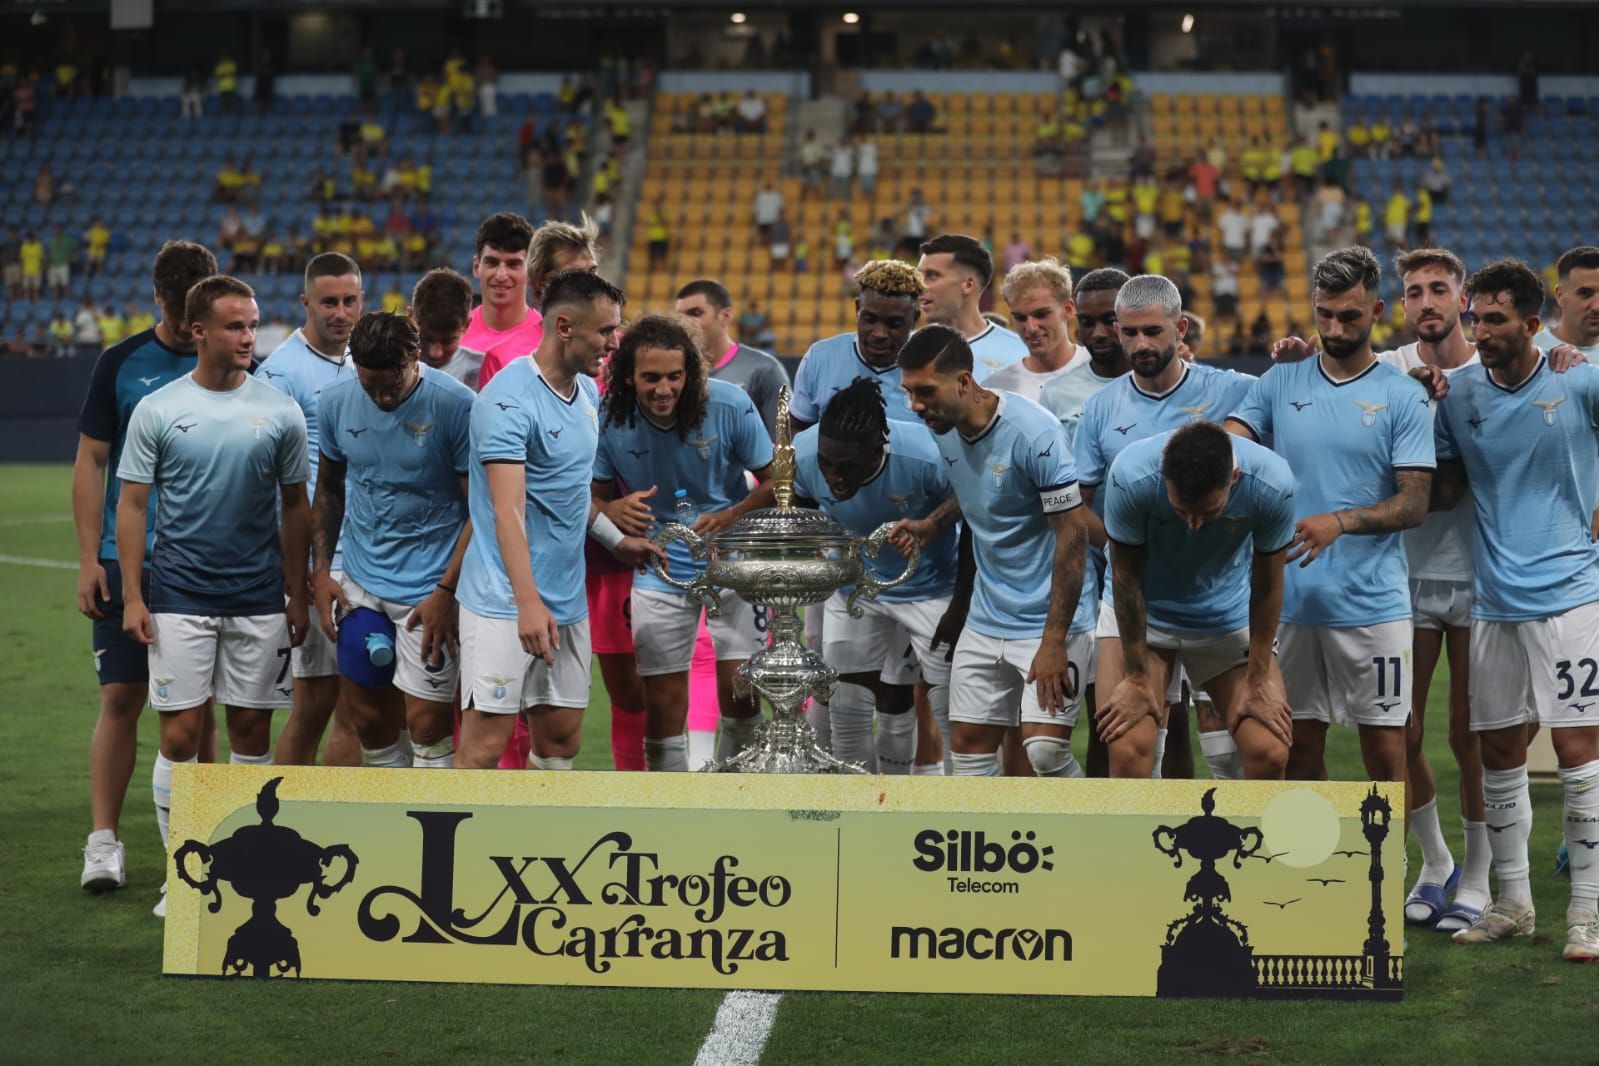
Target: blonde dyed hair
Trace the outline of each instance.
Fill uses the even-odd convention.
[[[925,289],[925,283],[919,271],[915,267],[898,260],[870,260],[853,275],[855,283],[861,288],[889,296],[919,296]]]
[[[1001,287],[1002,295],[1007,304],[1013,303],[1019,296],[1036,288],[1046,289],[1062,305],[1072,302],[1073,296],[1071,271],[1054,257],[1047,257],[1041,260],[1023,262],[1012,268],[1006,275]]]
[[[543,284],[554,271],[555,254],[560,250],[585,251],[598,262],[597,243],[600,235],[598,223],[584,211],[577,225],[561,221],[548,221],[534,231],[528,253],[528,274],[536,290],[542,290]]]

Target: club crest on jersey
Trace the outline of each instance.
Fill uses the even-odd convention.
[[[1179,409],[1191,416],[1191,420],[1196,422],[1201,421],[1211,405],[1202,405],[1184,406]]]
[[[908,505],[913,495],[908,493],[903,495],[887,494],[887,498],[892,502],[901,514],[908,514]]]
[[[255,432],[255,438],[258,440],[262,439],[262,432],[269,423],[269,419],[262,417],[248,417],[247,420]]]
[[[1557,407],[1564,402],[1567,397],[1563,396],[1553,401],[1533,401],[1534,405],[1541,409],[1544,422],[1551,427],[1557,424]]]
[[[425,447],[428,434],[435,423],[431,422],[422,423],[408,422],[404,426],[418,448]]]
[[[986,464],[993,476],[996,488],[1003,487],[1004,481],[1004,476],[1010,468],[1009,464],[998,464],[991,460],[987,460]]]
[[[701,459],[708,460],[710,456],[710,450],[717,440],[715,436],[688,440],[687,443],[696,448]]]
[[[1378,412],[1387,408],[1388,404],[1384,403],[1371,403],[1357,400],[1353,402],[1363,410],[1362,425],[1368,427],[1376,426]]]

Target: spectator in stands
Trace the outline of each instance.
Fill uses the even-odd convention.
[[[740,343],[756,348],[769,349],[775,345],[776,336],[773,330],[770,315],[760,308],[758,301],[751,300],[737,318],[738,334]]]
[[[48,163],[42,163],[36,175],[34,186],[34,200],[36,204],[43,206],[49,206],[53,204],[56,198],[56,183],[52,169]]]
[[[609,238],[612,234],[614,226],[614,204],[609,193],[598,193],[594,199],[592,213],[600,237]]]
[[[1135,183],[1131,193],[1134,212],[1134,232],[1141,240],[1148,242],[1156,232],[1156,214],[1159,198],[1159,187],[1151,174],[1142,175]]]
[[[8,227],[4,241],[0,243],[0,272],[3,272],[3,287],[7,299],[14,302],[22,298],[21,269],[21,239],[16,227]]]
[[[1282,246],[1279,239],[1275,235],[1254,256],[1261,289],[1264,296],[1275,299],[1284,297],[1283,287],[1285,268]]]
[[[1392,128],[1386,114],[1375,117],[1370,128],[1371,156],[1378,159],[1386,159],[1390,157],[1392,146]]]
[[[388,288],[383,295],[381,304],[383,312],[398,315],[406,315],[408,306],[407,299],[398,286],[397,282],[391,282]]]
[[[913,188],[911,198],[904,211],[904,223],[901,228],[902,242],[907,242],[917,246],[928,237],[934,214],[934,208],[924,200],[922,189]]]
[[[1318,236],[1329,240],[1343,222],[1346,202],[1346,194],[1342,186],[1334,180],[1324,179],[1318,189],[1316,196],[1316,232]]]
[[[668,266],[670,246],[670,230],[663,201],[658,196],[645,216],[645,231],[648,255],[648,265],[651,270],[664,270]]]
[[[1262,308],[1251,325],[1249,336],[1250,350],[1257,352],[1267,351],[1274,340],[1274,333],[1271,322],[1266,310]]]
[[[70,350],[75,330],[73,320],[66,312],[58,309],[52,317],[49,324],[49,336],[52,342],[53,354],[60,355],[66,355]]]
[[[856,146],[856,165],[857,177],[861,192],[869,196],[874,192],[879,173],[879,156],[877,143],[867,136],[858,139]]]
[[[1433,200],[1431,194],[1424,184],[1416,189],[1411,218],[1414,238],[1412,247],[1428,247],[1432,243],[1431,234],[1433,215]]]
[[[1220,232],[1222,249],[1235,263],[1242,260],[1248,248],[1250,228],[1250,218],[1244,213],[1242,205],[1236,198],[1227,204],[1217,220],[1217,226]]]
[[[1156,212],[1161,231],[1167,238],[1179,238],[1183,232],[1188,214],[1188,206],[1181,180],[1169,176],[1160,186]]]
[[[1187,321],[1188,327],[1184,335],[1180,349],[1180,353],[1190,362],[1201,351],[1207,327],[1207,321],[1195,312],[1185,309],[1182,313],[1182,318]],[[1187,349],[1185,354],[1182,349]]]
[[[1270,193],[1275,202],[1281,195],[1281,184],[1287,169],[1288,152],[1274,144],[1267,144],[1261,171],[1262,183]]]
[[[231,251],[234,241],[243,231],[243,219],[236,206],[230,205],[224,213],[220,220],[217,241],[218,247]]]
[[[1405,248],[1406,227],[1409,221],[1411,204],[1399,180],[1394,180],[1391,193],[1384,210],[1385,234],[1390,245],[1397,249]]]
[[[271,111],[275,101],[275,89],[276,73],[275,64],[269,50],[264,49],[259,52],[254,69],[254,83],[253,90],[254,104],[257,114],[264,115]]]
[[[756,93],[754,89],[747,89],[745,94],[739,101],[736,107],[734,125],[736,132],[745,133],[766,133],[768,128],[767,113],[767,105],[764,99]]]
[[[925,134],[933,131],[937,118],[936,110],[933,104],[920,90],[916,90],[906,110],[906,119],[911,133]]]
[[[261,248],[261,273],[274,276],[286,271],[287,249],[284,240],[273,230],[264,236]]]
[[[352,86],[357,97],[363,106],[375,106],[377,102],[379,82],[379,68],[371,47],[362,47],[352,67]]]
[[[152,311],[135,303],[128,303],[124,309],[124,317],[128,336],[154,328],[156,322],[155,317]]]
[[[900,132],[904,112],[904,108],[898,98],[891,92],[885,92],[878,106],[878,126],[879,132],[892,134]]]
[[[828,156],[827,148],[817,139],[815,130],[806,130],[802,137],[799,149],[799,156],[804,190],[808,192],[820,190],[826,171]]]
[[[99,343],[102,348],[111,347],[121,342],[127,334],[126,322],[113,306],[108,304],[100,309],[97,321],[99,332]]]
[[[1251,254],[1258,256],[1272,240],[1279,230],[1280,224],[1274,209],[1269,204],[1254,208],[1249,220],[1250,234],[1250,248]]]
[[[829,169],[830,179],[830,195],[832,199],[847,200],[850,196],[852,187],[854,170],[854,145],[846,134],[835,145],[832,151]]]
[[[1336,152],[1336,134],[1334,134],[1333,153],[1324,157],[1303,137],[1297,138],[1289,150],[1289,168],[1298,190],[1297,196],[1302,199],[1313,193],[1316,187],[1317,172],[1322,163],[1331,159]],[[1331,133],[1325,122],[1322,131]]]
[[[99,312],[91,300],[85,297],[80,303],[73,320],[73,344],[78,354],[91,354],[100,348]]]
[[[1250,350],[1250,340],[1241,319],[1234,319],[1232,331],[1228,338],[1225,354],[1229,357],[1235,357],[1247,355]]]
[[[42,293],[44,278],[45,247],[32,230],[25,233],[18,252],[22,291],[28,300],[36,301]]]
[[[1032,250],[1020,233],[1013,232],[1010,242],[1003,248],[1001,263],[1002,263],[1001,278],[1011,270],[1032,257]]]
[[[1240,170],[1252,196],[1265,187],[1265,171],[1267,163],[1268,151],[1261,136],[1253,136],[1241,156]]]
[[[206,76],[199,67],[191,67],[183,80],[180,95],[180,114],[183,119],[199,119],[203,112],[203,98],[207,83]]]
[[[232,203],[237,202],[243,183],[243,175],[232,157],[227,157],[216,173],[213,188],[213,198],[219,202]]]
[[[1452,178],[1441,156],[1433,156],[1428,171],[1421,177],[1421,185],[1430,195],[1434,205],[1442,205],[1448,201],[1452,183]]]
[[[485,54],[479,57],[475,72],[479,112],[487,119],[497,116],[497,103],[499,72],[492,58]]]
[[[1354,206],[1354,218],[1355,240],[1356,244],[1371,248],[1373,228],[1373,210],[1371,204],[1363,197],[1357,197]]]
[[[1539,84],[1535,59],[1531,51],[1522,51],[1515,71],[1518,84],[1518,101],[1523,109],[1536,110],[1539,104]]]
[[[542,202],[548,218],[560,220],[566,217],[568,192],[573,179],[562,153],[557,151],[544,154],[541,169]]]
[[[869,92],[862,92],[855,99],[851,106],[850,131],[852,136],[861,137],[872,131],[875,127],[875,105]]]
[[[620,100],[613,96],[606,102],[604,116],[609,134],[613,145],[625,145],[630,138],[631,120]]]
[[[86,247],[85,260],[85,272],[87,277],[92,277],[104,271],[111,237],[111,232],[101,216],[96,215],[84,235]]]
[[[213,69],[213,77],[223,113],[237,113],[239,109],[238,74],[238,63],[229,53],[223,53]]]
[[[783,265],[790,256],[792,244],[792,229],[784,211],[780,210],[776,219],[772,225],[768,241],[768,249],[774,268]]]
[[[1068,265],[1073,276],[1078,277],[1094,269],[1095,242],[1092,236],[1084,230],[1078,229],[1067,238],[1066,246]]]
[[[1414,158],[1418,153],[1421,130],[1413,117],[1407,112],[1400,120],[1394,132],[1394,146],[1400,158]]]
[[[359,133],[361,144],[371,157],[381,157],[387,154],[387,136],[386,129],[379,120],[376,112],[371,112],[361,123]]]
[[[753,215],[756,228],[763,241],[769,242],[772,226],[783,212],[785,204],[782,193],[771,180],[767,180],[755,195],[753,205]]]
[[[77,256],[77,240],[65,232],[64,226],[57,224],[48,244],[48,281],[57,300],[65,299],[70,287],[72,267]]]
[[[398,110],[410,101],[410,74],[408,70],[406,52],[401,48],[395,48],[391,53],[391,58],[385,75],[391,107]]]
[[[1237,263],[1227,257],[1219,257],[1211,264],[1211,294],[1216,315],[1223,318],[1237,318],[1239,291],[1238,268]]]
[[[855,256],[853,225],[846,211],[839,211],[833,227],[833,243],[835,264],[848,264]]]
[[[1085,183],[1079,199],[1082,218],[1085,225],[1091,226],[1099,222],[1101,212],[1106,201],[1104,181],[1097,183]]]
[[[1344,133],[1345,141],[1348,146],[1350,154],[1356,158],[1365,158],[1370,154],[1371,142],[1370,128],[1358,117],[1352,119],[1345,128]]]
[[[31,136],[33,131],[33,121],[36,110],[36,91],[37,77],[31,73],[17,78],[10,91],[10,100],[13,116],[13,131],[18,136]]]

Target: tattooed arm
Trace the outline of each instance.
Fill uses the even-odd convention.
[[[1398,491],[1392,496],[1368,507],[1354,508],[1307,517],[1297,523],[1294,537],[1289,546],[1288,562],[1298,562],[1301,568],[1310,564],[1342,534],[1367,535],[1391,533],[1421,525],[1428,511],[1433,476],[1432,471],[1421,469],[1402,469],[1394,471]]]
[[[1037,683],[1040,707],[1047,712],[1064,711],[1070,698],[1076,694],[1068,675],[1067,641],[1070,627],[1081,593],[1088,540],[1088,526],[1084,516],[1087,508],[1080,504],[1068,510],[1048,514],[1048,521],[1055,537],[1049,604],[1041,642],[1026,680]]]

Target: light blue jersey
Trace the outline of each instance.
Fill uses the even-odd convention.
[[[1288,461],[1299,482],[1295,519],[1376,504],[1397,494],[1395,470],[1432,470],[1435,464],[1431,404],[1425,389],[1409,376],[1379,361],[1348,381],[1336,382],[1323,371],[1319,357],[1292,364],[1278,364],[1261,377],[1231,416]],[[1400,533],[1340,536],[1307,567],[1290,566],[1286,572],[1282,621],[1309,626],[1364,627],[1411,617],[1407,564]]]
[[[819,423],[822,412],[835,393],[847,387],[858,377],[866,377],[877,382],[886,401],[888,418],[892,420],[920,423],[920,419],[911,411],[908,398],[901,386],[901,373],[896,363],[882,369],[872,366],[859,353],[856,333],[852,331],[817,341],[807,350],[796,371],[790,409],[794,419],[809,424]]]
[[[590,484],[598,438],[598,392],[593,379],[579,375],[568,397],[555,393],[531,358],[514,360],[493,377],[474,401],[471,417],[471,457],[468,496],[469,512],[475,531],[466,554],[457,593],[458,602],[481,617],[511,619],[518,615],[512,589],[499,549],[485,463],[510,463],[523,467],[525,490],[524,520],[534,580],[543,603],[559,625],[573,624],[587,618],[584,553],[591,499]]]
[[[1140,440],[1166,433],[1196,421],[1223,422],[1243,399],[1257,380],[1253,377],[1196,363],[1187,365],[1177,383],[1160,395],[1145,391],[1135,374],[1126,374],[1093,394],[1083,405],[1081,418],[1073,442],[1073,456],[1081,484],[1086,487],[1100,485],[1121,450]]]
[[[1599,548],[1590,537],[1599,479],[1599,368],[1587,363],[1555,375],[1541,358],[1530,379],[1511,390],[1493,381],[1485,367],[1471,367],[1453,375],[1448,396],[1437,406],[1437,453],[1440,459],[1460,459],[1466,468],[1475,513],[1472,617],[1501,622],[1548,618],[1599,599]]]
[[[971,531],[976,565],[976,581],[966,625],[975,632],[999,639],[1037,639],[1042,633],[1050,600],[1055,539],[1048,516],[1070,510],[1082,504],[1076,475],[1060,422],[1036,403],[1014,394],[999,392],[999,405],[990,425],[970,441],[954,429],[936,438],[947,476],[961,506],[964,521]]]
[[[773,446],[764,424],[750,397],[736,385],[715,379],[708,381],[707,409],[703,422],[680,440],[676,428],[659,428],[635,408],[632,426],[606,424],[593,462],[592,479],[608,482],[618,478],[633,492],[656,487],[656,492],[648,501],[658,526],[675,521],[675,492],[684,489],[702,515],[724,510],[748,496],[746,472],[763,469],[773,461]],[[694,561],[686,544],[676,540],[668,546],[668,569],[676,580],[687,580],[704,571],[704,560]],[[634,575],[634,587],[661,592],[676,592],[651,570]]]
[[[1541,351],[1546,353],[1558,345],[1565,343],[1546,326],[1533,336],[1533,344]],[[1599,361],[1599,342],[1585,346],[1574,346],[1590,361]]]
[[[285,592],[279,532],[279,485],[305,483],[310,476],[304,418],[295,402],[250,376],[238,388],[225,392],[207,391],[186,374],[143,398],[133,410],[116,475],[123,481],[154,485],[157,491],[149,609],[154,612],[226,617],[283,613]]]
[[[822,511],[839,521],[851,535],[867,536],[884,523],[924,517],[953,494],[935,437],[925,426],[890,421],[887,450],[882,467],[846,501],[835,500],[817,462],[818,426],[806,430],[795,438],[797,494],[816,501]],[[952,596],[956,570],[957,531],[952,524],[921,552],[917,570],[908,582],[880,594],[882,602],[909,602]],[[903,560],[897,551],[886,546],[868,566],[879,579],[889,580],[903,571]]]
[[[976,336],[965,338],[972,351],[974,380],[981,384],[994,372],[1024,359],[1029,353],[1025,342],[1015,333],[1001,326],[991,324]]]
[[[1105,522],[1108,536],[1117,543],[1147,548],[1144,588],[1148,626],[1180,632],[1227,633],[1246,627],[1249,620],[1252,551],[1268,555],[1285,548],[1293,537],[1295,480],[1287,462],[1270,450],[1241,438],[1234,438],[1234,462],[1239,475],[1221,517],[1194,532],[1172,507],[1162,471],[1163,453],[1172,434],[1168,432],[1138,442],[1124,449],[1113,463],[1105,491]]]
[[[445,372],[422,366],[420,382],[395,411],[382,411],[352,377],[325,388],[320,399],[321,455],[346,467],[346,519],[340,535],[345,573],[360,587],[385,600],[412,606],[422,601],[443,578],[468,512],[460,481],[470,469],[470,424],[474,395],[469,388]]]
[[[305,419],[309,451],[313,459],[307,491],[314,503],[317,472],[315,459],[320,446],[319,398],[322,390],[340,380],[351,380],[355,377],[353,365],[345,353],[338,360],[322,355],[311,347],[302,329],[297,329],[256,369],[255,376],[275,389],[293,398],[300,408]],[[342,551],[335,551],[333,570],[342,570]]]

